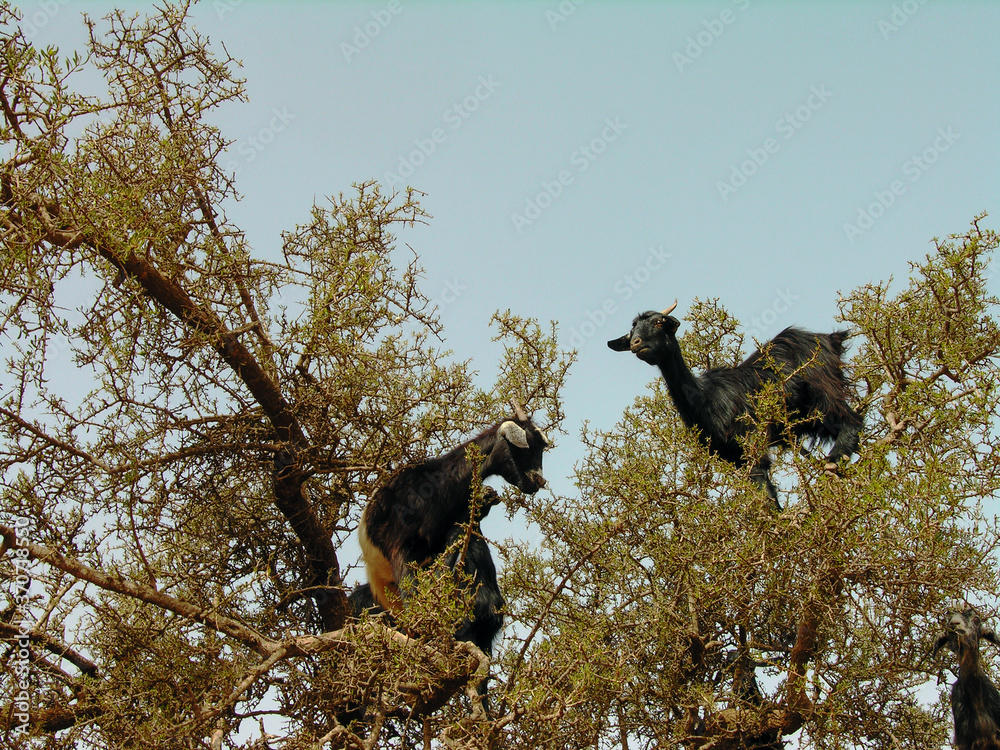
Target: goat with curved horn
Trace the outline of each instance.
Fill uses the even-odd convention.
[[[525,411],[519,402],[514,399],[510,399],[509,402],[515,413],[516,419],[523,421],[528,421],[529,419]]]
[[[519,408],[514,419],[503,420],[442,456],[425,460],[399,470],[373,494],[362,515],[359,536],[369,588],[361,588],[352,603],[359,612],[377,606],[397,613],[403,606],[407,581],[414,577],[414,570],[446,554],[456,538],[464,537],[466,528],[471,524],[478,534],[479,523],[499,497],[490,487],[483,488],[484,505],[473,509],[472,492],[473,467],[467,456],[470,447],[476,446],[483,459],[479,467],[480,478],[499,476],[525,493],[533,494],[546,485],[542,470],[542,455],[550,444],[544,433]],[[492,559],[484,539],[481,544],[469,544],[465,572],[479,571],[481,586],[474,605],[472,626],[463,626],[459,633],[480,645],[492,643],[504,620],[499,609],[503,600],[496,585]]]
[[[791,429],[772,423],[767,425],[769,445],[787,446],[789,431],[795,439],[810,438],[834,443],[826,459],[829,469],[836,468],[836,461],[857,451],[863,417],[848,404],[849,390],[842,359],[847,331],[819,335],[790,326],[736,367],[718,368],[696,375],[687,367],[675,335],[680,323],[670,314],[678,306],[676,302],[662,312],[648,311],[635,317],[630,333],[607,343],[614,351],[631,351],[640,359],[660,369],[680,417],[688,428],[697,428],[699,439],[714,453],[739,467],[747,463],[742,440],[752,428],[755,415],[754,396],[768,383],[777,383],[783,395]],[[750,478],[765,490],[777,505],[777,492],[769,476],[770,458],[765,455],[751,467]]]

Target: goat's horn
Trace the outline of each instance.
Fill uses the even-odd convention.
[[[519,403],[515,399],[510,399],[509,402],[513,409],[518,420],[527,421],[528,417],[523,409]]]
[[[678,301],[679,300],[675,299],[674,303],[669,307],[660,313],[665,316],[670,314],[678,305]]]

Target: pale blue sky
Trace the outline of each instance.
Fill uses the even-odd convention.
[[[717,298],[759,338],[768,338],[791,323],[822,331],[835,329],[836,296],[867,282],[907,276],[907,260],[922,258],[932,237],[963,231],[977,212],[990,211],[989,227],[1000,219],[1000,2],[765,2],[754,0],[703,2],[380,2],[280,3],[209,0],[194,9],[197,27],[243,62],[250,102],[218,113],[244,200],[228,210],[260,256],[278,256],[281,232],[307,220],[311,204],[356,182],[406,172],[405,182],[424,192],[433,221],[400,236],[422,257],[428,296],[441,299],[447,345],[492,380],[497,354],[487,322],[496,308],[559,322],[565,338],[581,350],[566,393],[569,421],[546,471],[558,491],[572,495],[571,466],[584,457],[577,436],[582,419],[608,429],[657,372],[632,358],[610,352],[604,342],[625,333],[635,312],[665,306],[678,297],[682,315],[694,297]],[[109,4],[21,2],[36,43],[81,46],[80,10],[101,16]],[[863,233],[847,232],[878,195],[889,204]],[[609,322],[593,325],[609,309]]]

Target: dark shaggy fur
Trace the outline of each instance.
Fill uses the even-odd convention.
[[[480,522],[488,514],[491,507],[499,502],[499,497],[493,489],[485,486],[483,490],[485,502],[472,524],[465,553],[462,571],[475,587],[475,595],[471,616],[462,622],[455,634],[456,640],[472,642],[488,656],[492,657],[493,647],[504,621],[503,610],[505,602],[499,588],[496,568],[488,545],[481,531]],[[386,612],[376,598],[369,583],[357,586],[349,597],[349,604],[356,619]],[[458,566],[466,533],[466,526],[455,524],[449,530],[444,541],[444,563],[454,570]],[[478,687],[479,694],[484,696],[484,706],[488,687],[489,677],[485,677]],[[386,615],[392,623],[392,615],[389,611]]]
[[[503,623],[503,608],[505,603],[498,585],[496,568],[488,545],[482,533],[478,522],[471,529],[462,572],[473,581],[476,591],[472,616],[461,624],[455,635],[456,639],[473,643],[489,656],[492,656],[493,645]],[[366,615],[375,615],[385,612],[376,599],[369,584],[365,583],[356,587],[349,597],[352,614],[357,620]],[[446,549],[451,550],[444,559],[446,565],[454,570],[457,566],[466,529],[459,524],[450,530],[446,540]],[[489,508],[500,500],[490,488],[484,488],[488,503],[480,514],[480,518],[486,517]]]
[[[946,646],[957,655],[959,664],[958,678],[951,689],[951,702],[955,727],[955,743],[958,750],[1000,750],[1000,691],[983,671],[980,659],[980,641],[986,640],[996,645],[1000,645],[993,630],[984,626],[975,610],[969,609],[952,613],[934,647],[934,653]]]
[[[527,417],[502,421],[441,457],[427,460],[399,471],[373,496],[362,517],[359,534],[368,580],[375,598],[383,608],[391,610],[400,606],[400,585],[412,572],[413,566],[422,566],[445,552],[453,527],[479,521],[470,517],[472,467],[467,458],[467,450],[472,445],[477,446],[484,457],[479,473],[483,479],[497,474],[526,493],[532,494],[545,485],[542,469],[542,454],[549,443],[544,434]]]
[[[359,620],[366,616],[375,616],[384,612],[376,600],[372,592],[370,584],[364,583],[358,585],[350,594],[348,597],[349,606],[351,615],[354,619]]]
[[[478,524],[476,524],[469,539],[461,572],[472,579],[476,592],[472,617],[461,625],[455,636],[457,640],[470,641],[491,657],[494,643],[503,625],[503,610],[505,602],[499,588],[496,568],[488,545],[482,534]],[[453,527],[448,540],[449,549],[454,545],[456,549],[447,556],[445,562],[451,568],[456,568],[461,554],[461,545],[466,531],[462,526]]]
[[[662,313],[651,311],[636,316],[630,334],[608,342],[608,346],[616,351],[630,350],[647,363],[659,367],[678,412],[686,426],[698,428],[699,439],[714,453],[737,466],[744,466],[746,461],[740,439],[753,429],[754,407],[753,397],[768,381],[781,384],[794,438],[834,442],[826,461],[833,463],[857,450],[862,417],[848,405],[848,385],[842,369],[842,357],[846,332],[820,334],[789,327],[737,367],[715,368],[695,376],[687,367],[675,336],[680,322],[669,314],[672,308]],[[770,459],[766,455],[751,469],[751,477],[777,504],[777,493],[769,477]],[[769,441],[774,446],[787,445],[786,434],[780,425],[770,424]]]

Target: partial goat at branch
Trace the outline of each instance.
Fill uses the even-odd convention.
[[[608,346],[615,351],[631,351],[640,359],[659,368],[681,419],[688,428],[697,428],[699,439],[715,454],[739,467],[747,464],[742,440],[753,428],[756,421],[754,397],[768,383],[776,383],[782,392],[792,435],[797,439],[810,438],[817,441],[834,443],[826,459],[831,470],[837,461],[857,451],[863,417],[848,405],[848,383],[843,371],[842,357],[847,333],[817,334],[791,327],[786,329],[736,367],[716,368],[695,376],[686,365],[675,335],[680,323],[671,315],[676,303],[662,312],[649,311],[636,316],[629,334],[608,342]],[[766,454],[751,467],[750,477],[777,503],[777,493],[769,475],[771,460]],[[769,445],[787,446],[788,437],[782,425],[767,424]]]
[[[958,656],[958,678],[951,690],[951,702],[955,728],[955,743],[958,750],[1000,750],[1000,692],[983,670],[980,655],[980,642],[984,640],[999,646],[1000,642],[992,629],[984,625],[975,610],[970,608],[963,611],[951,613],[933,648],[935,654],[945,646]]]
[[[482,534],[479,523],[474,523],[470,529],[461,525],[452,526],[446,541],[446,555],[443,561],[446,566],[464,575],[464,580],[476,588],[471,615],[462,622],[455,634],[456,640],[472,642],[488,656],[492,656],[493,645],[503,625],[503,608],[505,603],[499,588],[496,568],[488,545]],[[357,620],[366,615],[376,615],[386,611],[377,602],[369,584],[365,583],[355,588],[349,597],[352,614]],[[487,502],[479,514],[480,519],[486,516],[491,506],[499,502],[499,498],[491,488],[485,487],[484,491]]]
[[[483,457],[479,470],[480,479],[498,475],[525,493],[533,494],[546,484],[542,471],[542,454],[549,445],[548,437],[516,406],[517,417],[502,421],[444,455],[402,469],[377,491],[364,511],[359,529],[359,538],[372,595],[383,609],[399,611],[405,582],[412,576],[415,568],[422,567],[446,553],[457,526],[477,525],[488,508],[480,508],[478,515],[473,516],[472,488],[473,468],[467,454],[474,445]],[[496,493],[487,493],[487,499],[497,498]]]

